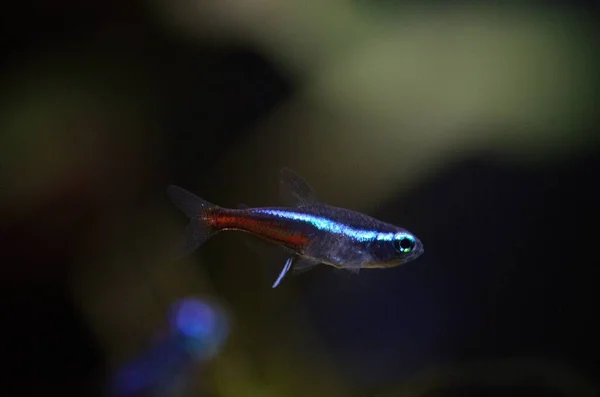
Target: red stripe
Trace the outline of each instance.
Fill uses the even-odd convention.
[[[270,239],[281,243],[298,247],[305,247],[308,243],[308,237],[302,234],[285,227],[281,222],[262,219],[257,219],[245,216],[240,216],[226,213],[224,214],[215,214],[209,218],[209,222],[210,226],[216,229],[228,229],[226,228],[240,229],[262,237]]]

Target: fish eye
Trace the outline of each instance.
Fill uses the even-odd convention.
[[[393,241],[394,247],[398,252],[403,253],[407,253],[411,252],[415,245],[415,241],[412,237],[404,235],[405,236],[401,236]]]

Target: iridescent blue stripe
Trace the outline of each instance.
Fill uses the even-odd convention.
[[[383,233],[371,230],[356,229],[343,224],[339,223],[327,218],[312,215],[304,213],[298,213],[290,211],[276,210],[262,210],[263,213],[274,216],[297,221],[309,223],[319,230],[326,231],[331,233],[340,234],[350,237],[358,241],[371,241],[375,240],[384,241],[391,241],[394,239],[395,233]]]

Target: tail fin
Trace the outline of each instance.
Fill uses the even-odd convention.
[[[180,242],[173,255],[173,259],[177,260],[189,254],[203,244],[214,232],[207,223],[203,216],[208,210],[218,207],[200,198],[188,191],[175,185],[170,185],[167,190],[169,196],[174,205],[184,213],[191,220],[186,228],[183,239]]]

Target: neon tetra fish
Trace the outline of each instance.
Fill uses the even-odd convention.
[[[213,235],[221,231],[232,230],[247,232],[279,245],[286,249],[290,255],[272,288],[277,286],[290,269],[296,271],[307,270],[318,264],[324,264],[356,272],[363,268],[381,268],[394,267],[416,259],[423,253],[423,246],[419,239],[406,230],[351,210],[327,205],[319,200],[311,187],[300,177],[289,169],[285,168],[280,172],[280,191],[292,207],[279,207],[228,209],[214,205],[177,186],[169,186],[168,193],[173,203],[191,219],[186,229],[183,243],[176,254],[176,258],[180,258],[192,252]]]

